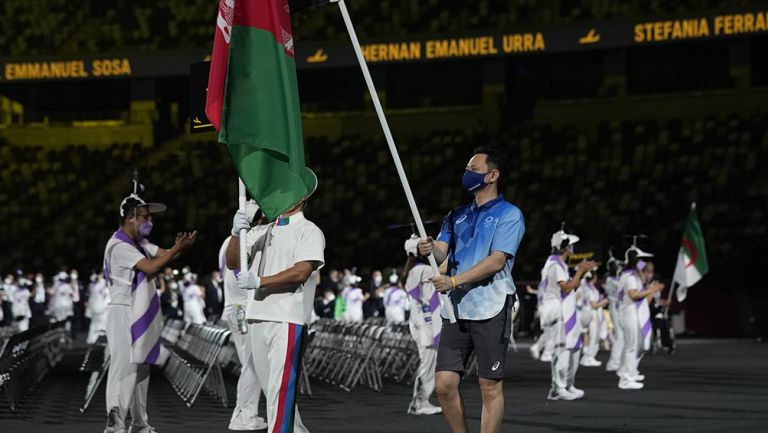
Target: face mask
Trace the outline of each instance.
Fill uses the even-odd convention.
[[[373,280],[375,286],[379,286],[382,282],[383,278],[380,276],[375,276]]]
[[[8,278],[7,278],[3,281],[5,281],[5,284],[10,284],[12,283],[12,279]]]
[[[153,228],[153,224],[151,220],[148,220],[140,226],[139,227],[137,232],[140,239],[143,239],[150,235],[151,232]]]
[[[43,277],[41,276],[37,276],[35,281],[38,283],[42,283],[43,281]]]
[[[484,188],[487,184],[484,179],[488,173],[478,173],[471,171],[465,171],[462,178],[462,185],[465,190],[472,193]]]

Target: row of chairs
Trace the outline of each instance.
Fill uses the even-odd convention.
[[[0,344],[0,388],[5,392],[10,411],[15,412],[22,399],[40,383],[51,369],[62,359],[64,350],[70,346],[71,342],[69,335],[65,327],[66,320],[34,328],[12,335]]]
[[[372,319],[361,322],[346,322],[327,319],[320,319],[312,325],[313,338],[307,348],[304,358],[304,374],[316,379],[336,385],[349,392],[360,383],[376,391],[383,390],[383,378],[402,383],[411,382],[418,364],[418,351],[406,324],[398,324],[388,323],[380,319]]]
[[[228,402],[227,395],[220,364],[218,360],[222,349],[228,344],[231,334],[231,330],[221,327],[195,323],[187,325],[184,331],[172,345],[166,345],[169,355],[163,371],[174,389],[189,408],[193,405],[203,386],[227,408]],[[166,329],[174,325],[170,321],[166,325]]]
[[[86,391],[84,405],[79,409],[82,414],[87,410],[100,384],[106,376],[110,361],[110,356],[107,347],[107,336],[103,334],[98,336],[97,340],[90,346],[86,352],[84,359],[80,367],[80,371],[90,373],[90,378]]]

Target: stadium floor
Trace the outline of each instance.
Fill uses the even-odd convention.
[[[506,410],[502,432],[749,432],[768,431],[768,372],[766,365],[768,346],[744,340],[680,340],[677,354],[647,356],[640,365],[646,376],[646,389],[638,391],[617,390],[617,378],[600,368],[580,368],[576,384],[587,392],[583,400],[570,402],[550,402],[545,399],[549,378],[549,365],[529,359],[526,344],[508,358],[505,385]],[[387,383],[381,393],[358,387],[350,393],[329,385],[313,381],[314,398],[303,397],[298,401],[305,424],[314,433],[349,432],[446,432],[447,426],[441,415],[419,417],[405,414],[410,397],[409,386]],[[78,412],[88,376],[77,371],[83,352],[74,348],[38,389],[26,399],[19,412],[11,415],[5,406],[0,406],[0,429],[3,433],[44,431],[52,433],[101,432],[104,424],[104,383],[85,415]],[[225,432],[231,409],[225,409],[202,393],[194,408],[187,408],[176,395],[164,377],[156,371],[151,380],[149,396],[150,422],[161,432]],[[474,378],[461,385],[470,419],[470,431],[479,432],[480,396]],[[230,398],[234,399],[234,376],[227,379]],[[604,362],[608,354],[602,352],[598,358]]]

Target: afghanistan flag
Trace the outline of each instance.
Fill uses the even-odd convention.
[[[239,174],[251,196],[258,204],[268,219],[272,221],[315,189],[317,181],[311,170],[305,168],[304,152],[293,42],[288,0],[220,0],[206,103],[206,114],[219,133],[218,140],[227,145]]]
[[[697,215],[695,202],[693,203],[690,210],[684,230],[682,242],[674,274],[673,281],[678,284],[677,293],[677,300],[680,302],[684,301],[687,296],[687,289],[699,281],[709,270],[703,235]]]

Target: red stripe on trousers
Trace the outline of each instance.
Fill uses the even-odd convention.
[[[278,430],[282,424],[286,409],[285,406],[286,395],[288,391],[291,373],[293,368],[292,363],[294,353],[296,349],[295,346],[295,339],[296,325],[292,324],[288,324],[288,341],[285,362],[278,399],[278,405],[276,417],[274,424]]]

